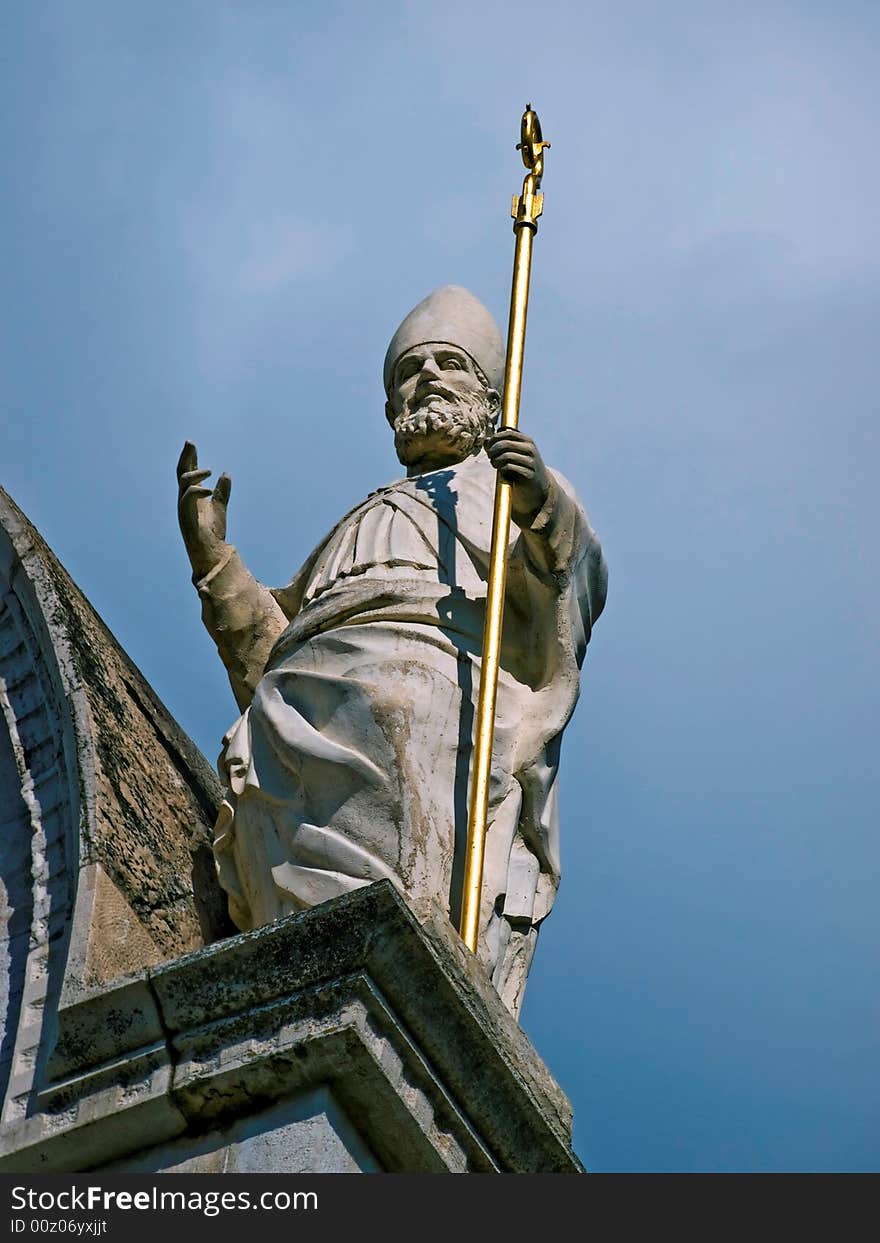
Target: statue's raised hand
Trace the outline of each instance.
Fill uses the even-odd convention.
[[[202,486],[204,481],[211,474],[210,470],[198,468],[196,445],[186,441],[177,464],[178,494],[178,515],[180,527],[195,579],[203,578],[220,562],[227,548],[226,539],[227,509],[232,480],[225,473],[220,476],[214,489]]]

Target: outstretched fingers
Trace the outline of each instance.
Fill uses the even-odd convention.
[[[224,472],[218,479],[214,489],[199,486],[212,474],[212,470],[198,467],[196,446],[192,442],[186,441],[177,464],[177,475],[179,486],[179,496],[181,505],[196,499],[210,498],[224,508],[228,505],[231,489],[231,478]]]
[[[200,487],[194,483],[182,490],[180,497],[180,507],[183,508],[195,500],[213,496],[211,488]]]
[[[199,468],[196,447],[192,442],[186,441],[177,464],[178,491],[178,521],[193,570],[194,581],[203,577],[220,562],[225,544],[226,526],[226,508],[230,492],[231,482],[228,475],[222,474],[213,488],[205,484],[212,472],[206,468]]]
[[[212,494],[213,500],[225,508],[228,503],[231,491],[231,478],[225,472],[220,475]]]
[[[212,474],[211,469],[194,469],[182,473],[178,475],[178,480],[182,488],[195,484],[200,483]]]
[[[178,481],[185,474],[197,469],[198,464],[197,457],[197,450],[195,444],[189,441],[185,441],[184,445],[177,464],[177,473]]]

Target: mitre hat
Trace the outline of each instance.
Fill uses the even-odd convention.
[[[420,302],[404,319],[393,336],[385,356],[383,374],[385,390],[389,394],[395,365],[403,354],[414,347],[431,342],[441,342],[458,347],[470,355],[488,380],[489,386],[501,393],[504,377],[505,349],[499,329],[491,313],[476,297],[463,287],[448,284],[437,289]]]

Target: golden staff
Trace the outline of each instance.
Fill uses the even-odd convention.
[[[484,634],[482,668],[477,709],[460,933],[468,948],[476,954],[487,823],[490,773],[494,730],[510,524],[511,488],[498,474],[496,481]],[[551,145],[543,141],[539,119],[529,103],[521,119],[521,140],[517,147],[528,170],[520,197],[513,196],[511,213],[516,240],[508,332],[501,428],[517,428],[518,422],[529,289],[532,244],[543,205],[543,194],[538,192],[543,174],[543,150]]]

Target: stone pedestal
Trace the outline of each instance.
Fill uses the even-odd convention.
[[[582,1172],[570,1145],[571,1112],[566,1098],[443,915],[432,910],[412,911],[387,880],[247,934],[242,934],[80,995],[58,1011],[58,1036],[37,1095],[39,1111],[0,1134],[0,1171],[391,1172]]]

